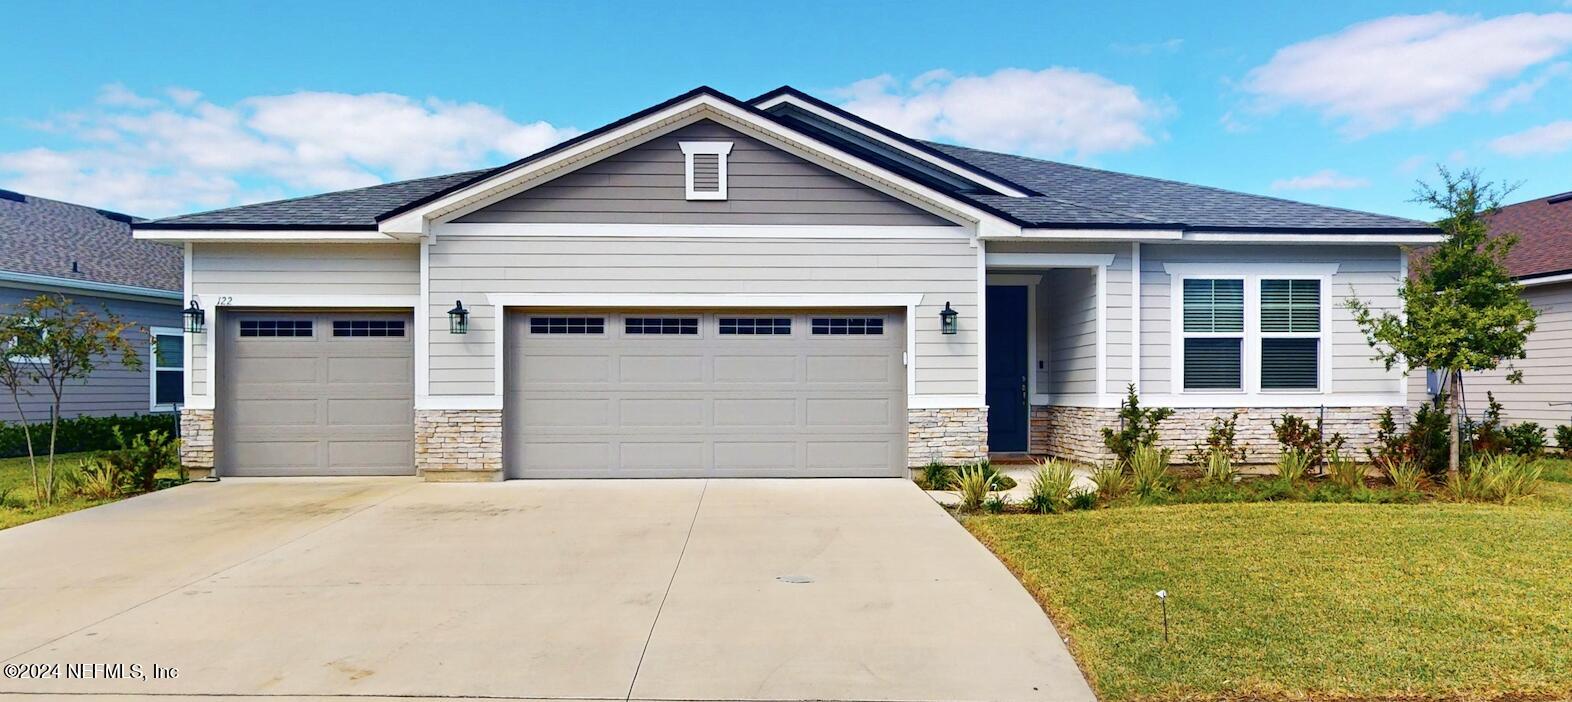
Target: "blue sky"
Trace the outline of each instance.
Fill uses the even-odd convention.
[[[38,2],[7,4],[8,33],[0,57],[0,186],[151,217],[498,164],[705,83],[744,99],[784,83],[796,86],[917,136],[1300,200],[1417,217],[1429,214],[1408,201],[1417,178],[1433,178],[1435,164],[1480,168],[1492,179],[1520,182],[1519,199],[1572,190],[1572,0],[1509,2],[936,3],[907,1],[762,3]]]

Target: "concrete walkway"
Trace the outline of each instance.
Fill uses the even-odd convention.
[[[0,532],[0,661],[55,665],[61,678],[72,676],[71,664],[137,664],[148,679],[19,679],[9,667],[0,693],[78,694],[324,696],[649,700],[1094,700],[1053,627],[1027,593],[995,559],[912,483],[898,480],[714,480],[513,482],[497,484],[428,484],[405,479],[229,480],[216,484],[194,484]],[[178,669],[178,677],[152,679],[154,666]]]

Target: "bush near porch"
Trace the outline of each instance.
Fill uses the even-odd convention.
[[[1566,577],[1572,546],[1572,461],[1548,461],[1539,495],[1511,505],[1443,503],[1373,505],[1292,503],[1200,504],[1080,511],[1059,515],[976,515],[962,518],[966,526],[1012,569],[1052,616],[1104,700],[1205,699],[1565,699],[1572,692],[1572,580]],[[1157,590],[1167,590],[1171,638],[1165,645]]]

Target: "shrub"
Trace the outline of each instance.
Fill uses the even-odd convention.
[[[1349,490],[1360,488],[1364,485],[1365,471],[1364,467],[1351,459],[1334,452],[1331,456],[1328,464],[1329,476],[1332,482]]]
[[[1010,503],[1010,498],[1008,494],[1002,493],[992,493],[983,501],[983,509],[987,512],[993,514],[1000,514],[1006,511]]]
[[[1502,424],[1501,413],[1503,406],[1496,400],[1491,392],[1487,392],[1487,407],[1481,419],[1477,422],[1471,419],[1464,423],[1464,435],[1472,438],[1467,441],[1473,453],[1495,454],[1508,449],[1510,444]]]
[[[1145,499],[1163,495],[1172,489],[1171,476],[1168,470],[1172,452],[1168,449],[1161,449],[1145,444],[1134,449],[1129,460],[1131,475],[1132,491],[1139,497]]]
[[[1556,443],[1560,450],[1564,458],[1572,459],[1572,425],[1561,425],[1556,427],[1554,435]]]
[[[118,447],[112,431],[116,428],[121,429],[125,434],[135,436],[157,429],[173,435],[177,428],[177,416],[171,413],[126,416],[93,417],[87,416],[60,419],[57,440],[57,453],[110,450]],[[28,455],[22,424],[0,422],[0,458]],[[34,437],[48,436],[48,422],[31,424]]]
[[[1509,504],[1519,498],[1535,494],[1543,470],[1540,463],[1525,456],[1513,454],[1485,454],[1472,457],[1458,474],[1448,476],[1445,487],[1450,496],[1461,501],[1488,500]]]
[[[1299,449],[1288,449],[1283,452],[1275,464],[1275,472],[1278,479],[1285,484],[1292,485],[1299,483],[1306,477],[1311,465],[1311,454]]]
[[[119,448],[108,455],[121,462],[123,468],[130,476],[136,489],[150,491],[156,488],[155,475],[163,469],[172,468],[178,470],[182,481],[186,479],[186,471],[180,463],[178,453],[179,441],[171,438],[168,433],[156,429],[143,434],[134,436],[128,441],[118,426],[112,432]]]
[[[1327,451],[1337,452],[1341,450],[1345,440],[1340,434],[1335,433],[1330,437],[1324,437],[1319,419],[1314,427],[1305,419],[1296,415],[1285,413],[1277,420],[1272,420],[1271,425],[1275,435],[1284,452],[1298,452],[1304,454],[1307,459],[1307,467],[1318,467],[1323,465]]]
[[[1418,465],[1423,471],[1433,475],[1446,473],[1449,456],[1449,432],[1450,416],[1444,408],[1445,396],[1441,394],[1427,403],[1421,405],[1414,415],[1407,431],[1400,431],[1389,408],[1381,413],[1374,447],[1365,449],[1369,461],[1379,467],[1393,462],[1409,461]]]
[[[1213,451],[1208,457],[1205,464],[1204,480],[1209,483],[1224,485],[1233,485],[1238,475],[1239,471],[1232,459],[1230,453],[1224,450],[1219,449]]]
[[[1381,461],[1376,465],[1382,474],[1391,484],[1395,492],[1402,496],[1418,495],[1421,480],[1425,470],[1418,464],[1409,460],[1396,460],[1392,461]]]
[[[1129,488],[1129,480],[1122,465],[1117,462],[1105,462],[1096,466],[1092,472],[1091,479],[1096,486],[1098,495],[1108,499],[1116,498],[1126,493]]]
[[[1173,408],[1142,408],[1134,384],[1130,383],[1127,388],[1127,395],[1121,402],[1119,413],[1120,427],[1118,432],[1106,426],[1100,430],[1105,447],[1122,461],[1129,461],[1134,452],[1140,447],[1155,445],[1159,439],[1158,426],[1161,422],[1173,414]]]
[[[1098,497],[1097,492],[1083,488],[1074,490],[1070,493],[1069,507],[1073,510],[1084,510],[1096,508]]]
[[[985,470],[983,465],[979,464],[961,468],[957,473],[955,487],[959,493],[960,499],[959,508],[963,511],[974,511],[982,507],[990,492],[991,480],[989,473]]]
[[[1199,465],[1206,465],[1216,453],[1221,452],[1233,463],[1242,464],[1246,462],[1248,457],[1248,448],[1237,443],[1237,423],[1239,412],[1233,412],[1229,418],[1214,417],[1209,425],[1205,442],[1193,444],[1191,452],[1186,455],[1188,463]]]
[[[1540,424],[1530,421],[1526,421],[1508,426],[1503,432],[1506,440],[1508,450],[1520,456],[1537,457],[1543,453],[1547,443],[1546,431]]]
[[[923,475],[921,479],[924,487],[929,490],[946,490],[951,489],[956,477],[954,469],[940,462],[934,461],[926,465],[923,469]]]
[[[1027,507],[1033,512],[1044,514],[1066,511],[1069,506],[1075,476],[1072,465],[1056,459],[1051,459],[1040,463],[1029,485],[1030,494],[1027,500]]]
[[[112,456],[102,456],[89,461],[83,462],[80,466],[81,477],[78,489],[78,494],[93,499],[108,499],[113,498],[125,492],[132,482],[131,476],[124,470],[122,463]]]

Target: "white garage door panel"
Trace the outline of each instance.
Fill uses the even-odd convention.
[[[219,474],[241,476],[413,474],[413,330],[409,313],[334,311],[305,312],[225,312],[222,332],[220,401],[217,416]],[[300,325],[309,335],[268,336],[242,334],[243,324]],[[381,335],[358,334],[349,329],[335,334],[334,321],[377,322]],[[389,334],[388,327],[402,322],[403,335]]]
[[[894,310],[764,311],[715,311],[513,310],[506,317],[505,459],[510,477],[543,478],[598,477],[900,476],[905,466],[906,412],[905,330],[902,312]],[[721,318],[789,318],[790,334],[746,335],[720,334]],[[813,318],[879,318],[883,334],[812,334]],[[532,333],[530,317],[564,319],[603,319],[603,333]],[[698,319],[694,334],[628,333],[628,319]]]

